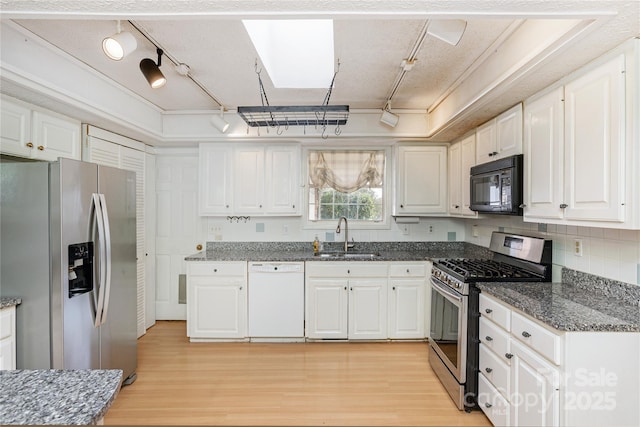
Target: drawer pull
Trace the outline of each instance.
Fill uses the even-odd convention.
[[[492,406],[493,405],[489,403],[485,403],[485,407],[487,408],[491,408]]]
[[[513,356],[514,355],[510,353],[506,353],[505,356],[507,359],[511,359]]]
[[[484,310],[486,311],[485,312],[488,314],[492,313],[493,310],[488,308]]]
[[[218,270],[216,269],[212,270],[215,272],[213,273],[217,273]]]
[[[531,337],[531,334],[526,331],[523,331],[522,334],[523,337],[527,338]]]
[[[487,336],[485,337],[486,341],[493,341],[493,338],[491,336]]]
[[[35,145],[31,142],[27,142],[29,143],[26,143],[26,146],[29,148],[33,148],[34,146]]]
[[[392,290],[394,290],[395,292],[396,288],[395,285],[394,287],[393,285]]]
[[[494,370],[493,369],[488,367],[486,369],[485,367],[485,371],[488,373],[490,373]]]

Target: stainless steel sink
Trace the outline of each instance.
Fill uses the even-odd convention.
[[[334,258],[357,259],[373,259],[378,257],[381,255],[378,253],[369,253],[347,252],[349,253],[341,252],[324,252],[319,254],[319,258]]]
[[[379,257],[381,255],[378,253],[347,253],[343,255],[345,258],[360,259],[371,259]]]

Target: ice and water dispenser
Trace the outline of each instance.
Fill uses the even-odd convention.
[[[68,260],[69,298],[89,292],[93,290],[93,274],[94,270],[93,261],[94,255],[93,242],[87,242],[68,245]]]

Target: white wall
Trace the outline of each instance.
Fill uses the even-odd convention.
[[[561,266],[633,284],[640,285],[640,230],[622,230],[602,228],[582,227],[548,224],[544,232],[544,224],[523,222],[522,217],[514,217],[488,216],[482,219],[466,220],[465,241],[483,246],[488,247],[492,231],[498,231],[502,229],[507,232],[513,232],[540,235],[553,239],[553,247],[554,281],[559,281]],[[574,252],[575,242],[578,238],[582,243],[582,256],[576,256]]]

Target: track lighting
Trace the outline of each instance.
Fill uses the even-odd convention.
[[[222,133],[224,133],[228,130],[229,126],[229,124],[224,118],[224,108],[222,105],[220,108],[220,115],[214,115],[211,117],[211,121],[214,126]]]
[[[117,60],[121,60],[137,48],[137,42],[134,36],[128,32],[122,32],[121,29],[120,20],[117,23],[117,33],[109,37],[103,38],[102,47],[104,52],[110,59]]]
[[[467,22],[463,20],[450,19],[452,20],[430,20],[428,26],[427,33],[453,46],[457,45],[461,38],[466,28]]]
[[[161,65],[161,61],[163,50],[157,47],[158,60],[156,64],[152,59],[148,58],[141,59],[140,66],[141,71],[148,82],[152,88],[156,89],[162,87],[166,83],[166,79],[159,68]]]
[[[399,120],[399,116],[395,114],[391,113],[390,108],[391,110],[391,103],[389,102],[388,101],[384,109],[380,118],[380,122],[384,124],[393,128],[396,126]]]

